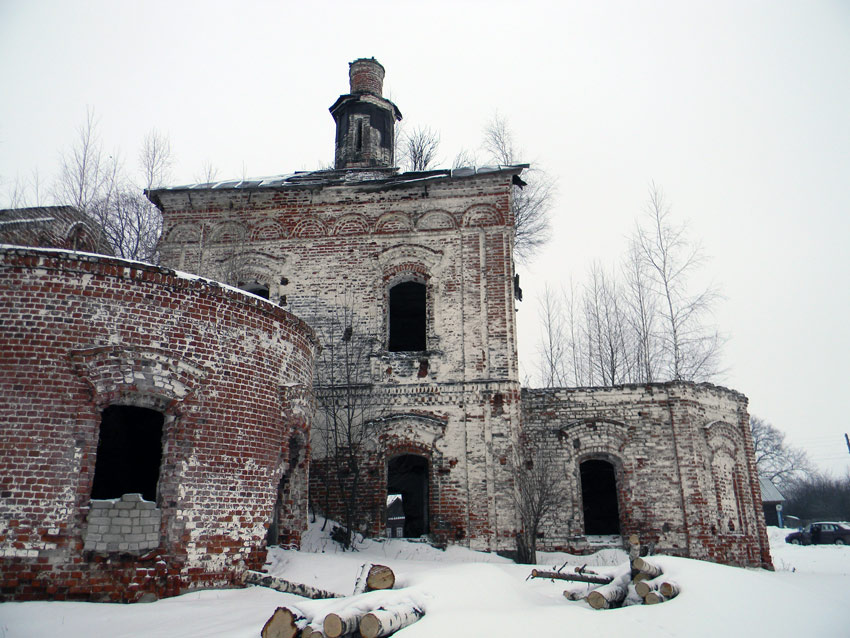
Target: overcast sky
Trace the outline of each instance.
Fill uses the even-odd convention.
[[[552,241],[533,264],[520,268],[525,298],[520,307],[520,356],[526,375],[533,375],[538,337],[537,300],[545,283],[582,282],[592,260],[611,265],[618,261],[653,180],[711,257],[704,272],[725,294],[715,313],[718,326],[729,337],[724,359],[728,371],[720,382],[749,396],[751,411],[781,428],[823,468],[842,475],[850,466],[844,433],[849,431],[850,359],[850,173],[850,2],[493,2],[297,2],[55,2],[0,0],[0,205],[15,178],[28,179],[36,168],[45,183],[55,177],[59,151],[71,144],[89,106],[95,109],[104,146],[133,165],[145,133],[154,127],[169,136],[175,157],[173,183],[196,182],[206,161],[216,167],[220,178],[269,175],[316,168],[333,160],[334,125],[327,108],[347,89],[348,61],[374,55],[386,68],[385,94],[398,105],[408,126],[429,126],[441,133],[441,165],[449,166],[459,149],[477,150],[485,122],[497,112],[509,120],[526,160],[542,167],[557,180]]]

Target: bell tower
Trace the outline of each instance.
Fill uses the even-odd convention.
[[[340,170],[356,168],[392,168],[394,164],[394,128],[396,120],[401,120],[402,116],[396,105],[382,97],[382,88],[385,71],[383,66],[373,58],[360,58],[349,64],[350,93],[340,96],[329,109],[336,122],[335,169]]]

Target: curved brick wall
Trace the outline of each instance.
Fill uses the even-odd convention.
[[[112,258],[51,250],[4,247],[0,249],[0,509],[1,600],[42,598],[134,601],[144,597],[174,595],[193,587],[233,585],[244,567],[259,568],[264,563],[266,534],[275,508],[282,542],[297,542],[306,524],[307,443],[312,415],[313,332],[303,322],[274,304],[204,280],[182,277],[170,270]],[[115,404],[152,408],[164,414],[163,447],[156,503],[91,501],[101,410]],[[131,515],[139,522],[135,528],[100,519]]]
[[[602,459],[615,467],[620,530],[623,535],[638,534],[643,543],[651,543],[657,552],[738,565],[771,567],[771,563],[747,413],[747,399],[739,393],[705,383],[671,382],[599,388],[523,389],[522,398],[524,435],[535,451],[535,462],[549,464],[562,474],[566,499],[560,508],[542,522],[540,548],[552,551],[592,552],[596,549],[585,535],[580,466],[584,460]]]

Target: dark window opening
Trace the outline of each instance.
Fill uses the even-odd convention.
[[[261,283],[257,282],[248,283],[238,286],[243,290],[253,294],[267,300],[269,299],[269,287]]]
[[[419,537],[429,532],[428,509],[428,462],[426,458],[416,455],[406,454],[391,459],[388,464],[388,470],[387,491],[388,495],[398,495],[401,502],[401,509],[400,513],[389,504],[388,514],[393,520],[388,520],[387,528],[398,525],[399,514],[403,514],[403,536],[409,538]]]
[[[144,500],[155,501],[161,461],[164,415],[154,410],[134,406],[114,405],[106,408],[102,413],[91,499],[118,498],[127,493],[141,493]]]
[[[424,351],[426,347],[426,288],[424,284],[410,281],[397,284],[389,290],[389,351],[395,352],[416,351]]]
[[[580,464],[581,485],[585,530],[586,535],[620,534],[618,500],[615,469],[611,463],[603,460],[588,460]]]

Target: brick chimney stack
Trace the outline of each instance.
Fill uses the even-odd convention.
[[[394,168],[394,123],[402,118],[400,111],[393,103],[382,97],[382,88],[385,71],[382,65],[373,58],[359,58],[349,64],[350,94],[342,95],[329,109],[336,122],[335,169],[342,170],[361,168]]]
[[[367,93],[382,97],[382,88],[385,71],[383,66],[373,58],[361,58],[350,63],[349,68],[350,94]]]

